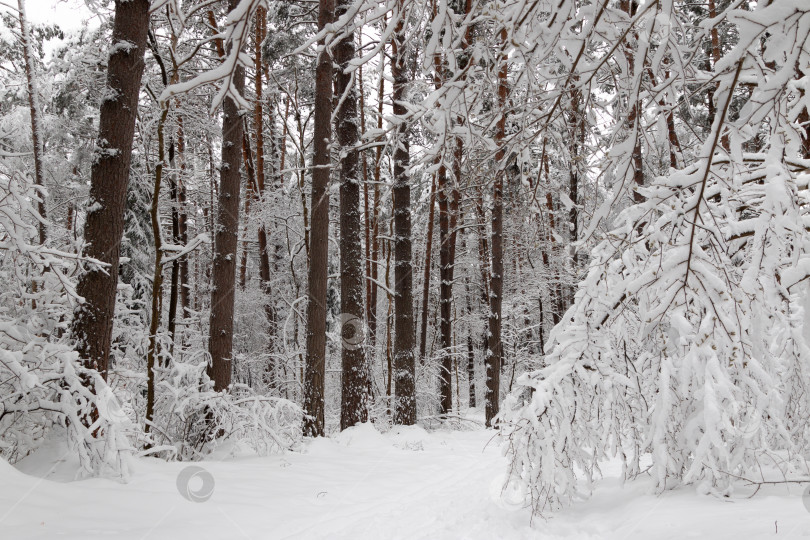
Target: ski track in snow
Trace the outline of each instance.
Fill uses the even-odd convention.
[[[215,486],[212,498],[200,504],[183,499],[176,488],[177,474],[190,463],[168,463],[153,458],[136,459],[129,484],[103,479],[70,481],[77,464],[59,459],[62,449],[48,448],[18,464],[18,469],[0,461],[0,539],[172,539],[243,539],[247,540],[282,539],[579,539],[810,538],[810,513],[803,507],[801,486],[763,488],[755,498],[726,500],[698,495],[693,488],[683,488],[657,496],[651,493],[651,482],[641,479],[621,487],[616,477],[617,466],[608,466],[591,499],[576,503],[550,519],[532,518],[528,509],[506,503],[500,496],[506,463],[489,430],[427,432],[418,427],[398,428],[382,436],[369,425],[362,425],[330,438],[311,441],[302,452],[266,457],[242,457],[232,448],[218,451],[212,460],[196,463],[214,475]]]

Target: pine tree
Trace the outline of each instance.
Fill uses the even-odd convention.
[[[395,296],[395,334],[393,360],[395,396],[394,411],[394,424],[412,425],[416,423],[415,364],[415,333],[413,313],[411,202],[410,179],[407,172],[410,159],[408,125],[406,118],[405,93],[409,82],[407,66],[408,51],[406,44],[406,14],[404,0],[397,0],[394,15],[395,32],[392,39],[393,113],[399,120],[395,129],[393,160],[393,212],[394,216]]]
[[[366,359],[363,294],[363,273],[361,232],[359,154],[357,147],[359,139],[356,86],[350,63],[355,57],[355,33],[352,27],[354,21],[348,21],[349,27],[335,47],[337,108],[336,113],[336,132],[341,158],[339,173],[340,191],[340,257],[342,388],[341,409],[341,429],[345,429],[368,419],[367,408],[369,380]],[[334,17],[340,19],[351,7],[351,0],[338,0]]]
[[[506,168],[504,143],[507,111],[506,106],[508,92],[507,83],[507,56],[502,54],[499,63],[497,92],[498,96],[499,116],[496,127],[495,141],[499,148],[495,156],[496,168],[493,191],[491,258],[492,262],[490,279],[489,316],[489,336],[485,360],[486,374],[486,425],[491,426],[494,418],[498,414],[500,405],[500,374],[503,355],[502,330],[502,317],[504,273],[503,248],[504,214],[503,193]],[[507,30],[503,28],[499,32],[501,44],[505,45],[507,38]]]
[[[304,409],[307,415],[304,425],[304,435],[321,437],[324,433],[324,391],[326,339],[327,283],[328,257],[329,203],[328,187],[331,173],[330,148],[331,138],[332,90],[332,60],[326,46],[326,42],[323,38],[318,44],[318,56],[315,87],[315,105],[314,150],[312,179],[308,282],[308,296],[306,330],[306,361],[304,387]],[[319,31],[332,22],[334,15],[334,0],[319,0],[318,19]]]
[[[80,275],[76,293],[85,299],[74,315],[72,334],[76,342],[76,348],[86,366],[99,371],[105,379],[108,373],[118,274],[120,244],[124,226],[124,214],[141,78],[144,70],[144,59],[149,19],[149,0],[116,0],[111,54],[108,61],[106,98],[101,102],[99,128],[92,167],[89,206],[84,228],[85,255],[109,266],[88,265]]]
[[[243,122],[235,99],[228,94],[223,101],[222,153],[214,246],[210,319],[209,326],[209,353],[211,358],[208,372],[216,391],[226,390],[231,385],[232,365],[234,310],[241,178],[240,165],[242,161]],[[232,86],[239,95],[243,95],[245,82],[244,67],[237,63],[233,69]],[[229,12],[237,8],[239,0],[229,0]],[[234,47],[233,43],[228,43],[227,47]]]

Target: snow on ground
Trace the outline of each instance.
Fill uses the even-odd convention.
[[[311,441],[303,452],[267,457],[236,456],[223,450],[211,460],[195,464],[171,463],[144,457],[134,463],[131,480],[125,484],[106,479],[70,480],[76,465],[60,459],[58,448],[47,449],[13,467],[0,460],[0,539],[171,539],[400,539],[621,539],[710,538],[715,539],[810,538],[810,512],[803,506],[801,486],[781,486],[764,489],[753,499],[722,500],[697,494],[691,487],[656,496],[650,492],[651,483],[641,480],[620,487],[616,477],[601,480],[591,500],[577,503],[548,520],[532,519],[528,510],[505,503],[500,493],[506,463],[489,430],[427,432],[420,427],[400,428],[381,435],[371,425],[362,425],[330,438]],[[206,502],[192,502],[179,495],[176,478],[189,465],[203,467],[203,473],[190,481],[191,491],[206,490],[205,474],[213,480],[213,492]]]

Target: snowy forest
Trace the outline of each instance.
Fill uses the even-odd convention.
[[[810,533],[810,78],[810,1],[787,0],[67,0],[82,25],[69,31],[40,16],[66,0],[1,0],[0,22],[0,538],[539,538],[682,538],[688,536],[749,538]]]

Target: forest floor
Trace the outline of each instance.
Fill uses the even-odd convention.
[[[193,492],[214,487],[210,499],[204,502],[187,501],[178,491],[178,478],[189,463],[169,463],[149,457],[135,460],[128,484],[101,478],[73,481],[77,464],[61,458],[65,453],[55,446],[44,450],[13,467],[0,460],[0,539],[165,539],[169,540],[202,539],[244,540],[277,539],[539,539],[659,539],[710,538],[715,539],[810,538],[810,514],[803,505],[801,486],[776,486],[764,488],[753,498],[745,497],[751,490],[725,500],[697,494],[691,487],[654,495],[651,481],[642,479],[620,487],[615,469],[608,468],[590,500],[578,502],[547,520],[531,516],[529,509],[507,502],[501,491],[506,463],[491,430],[431,431],[414,426],[381,434],[366,424],[326,439],[311,441],[302,451],[267,457],[249,457],[231,447],[196,465],[203,471],[188,484]]]

